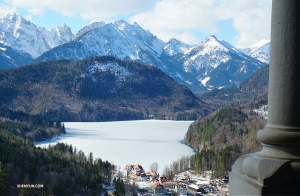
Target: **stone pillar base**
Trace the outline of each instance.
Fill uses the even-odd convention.
[[[232,167],[232,172],[230,172],[229,179],[230,186],[229,193],[231,195],[300,195],[300,174],[298,170],[299,162],[292,161],[288,160],[279,159],[275,159],[260,157],[255,154],[249,154],[240,157],[235,163]]]

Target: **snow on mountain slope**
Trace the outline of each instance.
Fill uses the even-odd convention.
[[[107,62],[105,63],[96,61],[94,64],[90,65],[89,66],[89,74],[93,74],[98,71],[105,72],[103,71],[108,71],[113,74],[115,75],[117,83],[118,82],[122,82],[126,80],[128,77],[129,79],[131,74],[133,77],[133,74],[128,69],[122,66],[121,66],[116,62]],[[98,80],[94,77],[91,79],[95,82]]]
[[[189,45],[175,39],[171,39],[167,44],[162,41],[148,31],[143,29],[136,23],[130,24],[122,20],[112,23],[105,24],[103,23],[92,24],[91,27],[85,27],[80,35],[72,41],[52,49],[42,55],[36,59],[37,62],[49,60],[67,59],[72,60],[80,60],[89,57],[106,55],[113,56],[118,58],[131,60],[159,67],[177,81],[188,86],[194,90],[203,92],[210,89],[223,87],[228,88],[236,85],[246,79],[255,71],[265,64],[246,55],[228,43],[213,36],[209,36],[205,40],[194,46]]]
[[[78,38],[79,37],[87,32],[100,27],[106,24],[104,23],[106,22],[93,22],[93,23],[84,27],[78,31],[74,37],[74,39]]]
[[[0,69],[14,68],[28,64],[33,60],[29,54],[25,53],[21,53],[8,46],[6,46],[2,44],[0,44]]]
[[[11,13],[0,19],[0,29],[1,33],[0,38],[0,43],[11,47],[21,52],[29,53],[34,59],[43,53],[56,46],[60,45],[69,41],[72,39],[73,35],[70,28],[65,24],[63,26],[54,28],[49,30],[42,27],[38,27],[29,21],[24,19],[23,17],[15,13]]]
[[[136,23],[130,24],[122,20],[113,23],[95,22],[83,28],[74,36],[67,24],[48,30],[42,27],[38,27],[18,14],[12,13],[0,19],[0,44],[3,44],[3,50],[0,51],[3,61],[9,67],[23,65],[35,58],[36,62],[62,59],[79,60],[94,56],[113,56],[122,59],[131,60],[159,67],[178,82],[186,85],[194,91],[203,92],[215,88],[228,88],[237,85],[242,82],[258,69],[265,65],[269,60],[269,40],[264,40],[246,49],[242,52],[223,40],[219,40],[213,35],[208,37],[196,45],[189,45],[173,38],[166,43],[142,28]],[[13,53],[5,53],[6,47],[10,46],[20,55]],[[18,62],[12,63],[12,57],[22,59]],[[32,56],[27,59],[30,54]]]
[[[55,48],[45,53],[36,60],[39,61],[43,61],[52,59],[65,59],[78,60],[86,58],[90,56],[108,55],[117,57],[121,59],[136,60],[148,64],[160,64],[159,56],[165,43],[149,32],[143,29],[136,23],[132,25],[122,20],[113,23],[105,24],[97,28],[90,28],[91,30],[87,31],[72,41],[68,43]]]
[[[267,64],[269,64],[270,60],[270,40],[268,39],[264,39],[253,45],[248,48],[242,49],[242,50],[245,54],[254,58],[258,60]]]
[[[204,86],[207,90],[215,88],[219,88],[223,87],[228,88],[237,85],[247,78],[258,69],[265,65],[265,64],[250,57],[245,54],[228,43],[222,40],[217,39],[215,36],[209,36],[201,42],[188,50],[180,57],[178,59],[182,65],[184,72],[197,79],[199,83],[199,86]]]
[[[183,54],[187,52],[189,49],[193,47],[193,45],[186,44],[182,42],[181,41],[174,38],[171,38],[166,44],[163,48],[165,54],[166,54],[170,56],[171,56],[175,55],[179,53]]]
[[[44,28],[39,28],[40,30],[44,35],[48,45],[52,48],[65,43],[71,41],[73,37],[73,33],[71,31],[70,27],[66,24],[64,23],[62,26],[58,27],[52,28],[49,30],[48,30]]]
[[[199,70],[204,70],[205,74],[218,67],[221,63],[225,63],[226,62],[231,58],[230,53],[234,53],[246,59],[247,57],[237,49],[232,46],[228,43],[222,40],[217,39],[214,35],[208,37],[197,45],[192,48],[187,52],[185,54],[183,58],[185,59],[184,64],[184,68],[186,72],[190,72],[192,69]]]

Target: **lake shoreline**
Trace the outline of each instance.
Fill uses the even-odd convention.
[[[34,143],[35,146],[40,147],[48,147],[48,145],[53,145],[59,142],[67,143],[77,149],[77,153],[81,149],[86,155],[92,151],[94,158],[100,158],[103,160],[107,160],[122,168],[127,164],[142,164],[146,170],[152,162],[159,162],[161,172],[165,165],[169,165],[183,155],[187,156],[195,154],[195,150],[184,143],[184,137],[189,125],[194,121],[150,120],[134,120],[136,121],[90,122],[65,122],[66,134],[63,134],[50,140]]]

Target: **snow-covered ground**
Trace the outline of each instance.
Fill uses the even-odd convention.
[[[186,181],[184,180],[188,179],[189,186],[193,187],[203,187],[206,192],[208,192],[204,195],[219,196],[223,196],[228,195],[229,186],[228,181],[229,180],[223,179],[213,178],[212,172],[211,171],[207,171],[203,172],[200,174],[193,171],[186,171],[175,175],[175,176],[174,180],[177,182],[182,181]]]
[[[62,142],[73,145],[73,150],[75,146],[79,152],[80,148],[86,155],[91,152],[93,152],[93,157],[112,162],[118,166],[123,167],[128,164],[142,164],[145,170],[149,169],[150,164],[157,162],[159,166],[159,173],[161,173],[165,165],[169,165],[183,155],[191,155],[195,153],[193,149],[183,143],[184,136],[188,128],[192,121],[178,121],[156,120],[143,120],[139,121],[129,121],[107,122],[70,122],[64,123],[65,125],[67,134],[56,137],[49,141],[37,143],[34,145],[45,147],[52,145],[58,142]]]
[[[268,119],[268,105],[264,105],[262,106],[258,109],[253,109],[253,111],[265,119]]]

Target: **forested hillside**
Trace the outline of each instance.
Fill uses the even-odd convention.
[[[4,70],[0,71],[0,103],[14,110],[18,110],[33,114],[39,114],[51,119],[55,120],[59,119],[63,121],[104,121],[119,120],[142,119],[152,117],[164,119],[197,119],[198,117],[205,116],[212,111],[209,106],[198,98],[186,87],[177,83],[170,77],[159,69],[153,66],[149,66],[129,61],[122,61],[113,57],[95,57],[76,62],[66,61],[52,61],[34,64],[11,70]]]
[[[106,192],[102,188],[102,183],[108,183],[110,180],[111,173],[114,168],[113,164],[94,157],[92,151],[86,156],[83,151],[70,145],[59,143],[46,149],[38,148],[34,146],[33,142],[48,140],[55,136],[66,133],[64,125],[59,119],[56,120],[48,119],[40,115],[31,115],[21,111],[13,111],[1,105],[0,110],[0,195],[31,195],[98,195]],[[38,187],[21,187],[24,185],[32,185]]]
[[[267,98],[266,94],[255,100],[239,106],[230,106],[224,107],[209,115],[191,124],[185,136],[185,143],[197,150],[195,157],[195,163],[196,167],[199,171],[208,170],[212,170],[217,171],[218,174],[224,174],[224,172],[230,171],[232,165],[237,158],[243,154],[255,152],[260,150],[261,146],[257,140],[256,135],[258,130],[263,129],[267,121],[252,110],[262,104],[267,102]]]
[[[80,150],[68,145],[61,143],[59,143],[54,146],[47,149],[36,148],[32,142],[26,139],[23,139],[1,128],[0,133],[0,195],[6,195],[6,193],[10,193],[10,195],[19,195],[20,192],[24,195],[46,195],[50,194],[59,195],[97,195],[103,192],[102,183],[110,181],[110,175],[111,171],[114,167],[111,163],[97,159],[93,160],[93,154],[91,153],[87,156]],[[23,184],[38,185],[40,188],[19,187]]]
[[[252,110],[267,104],[268,81],[269,71],[269,65],[260,69],[251,76],[248,80],[244,82],[238,87],[225,90],[224,89],[211,91],[204,94],[201,98],[216,108],[216,111],[204,118],[200,118],[195,122],[191,124],[185,136],[185,142],[196,150],[197,152],[194,159],[196,169],[200,171],[207,170],[213,170],[220,174],[230,170],[232,165],[237,158],[243,154],[259,151],[261,146],[257,140],[256,135],[257,131],[263,128],[267,121]]]
[[[215,89],[206,93],[201,96],[201,99],[217,108],[219,108],[225,106],[231,106],[235,105],[236,106],[247,103],[248,102],[252,100],[258,100],[260,96],[261,97],[266,95],[268,91],[269,75],[269,66],[265,66],[258,70],[247,80],[241,84],[237,87],[232,88],[228,89]]]
[[[30,115],[21,111],[12,111],[6,107],[2,106],[0,108],[0,129],[6,130],[11,133],[17,136],[28,139],[33,142],[40,141],[50,140],[53,136],[57,136],[61,134],[65,134],[65,128],[63,123],[59,120],[54,121],[50,119],[47,119],[39,115]]]

